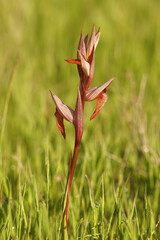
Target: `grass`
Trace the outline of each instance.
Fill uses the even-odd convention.
[[[60,1],[11,1],[1,0],[0,17],[0,44],[1,48],[0,59],[0,140],[0,240],[11,239],[60,239],[60,226],[62,214],[62,203],[70,152],[74,138],[74,132],[71,124],[65,123],[67,139],[64,141],[57,129],[53,114],[55,109],[48,90],[50,89],[70,106],[74,108],[75,102],[71,99],[75,98],[79,79],[75,67],[64,62],[66,58],[75,57],[80,32],[86,33],[91,30],[93,22],[97,28],[101,26],[101,38],[96,51],[95,66],[95,75],[91,86],[96,86],[108,80],[117,73],[117,78],[108,90],[109,99],[96,119],[90,122],[89,119],[94,109],[94,104],[86,104],[85,115],[85,129],[75,172],[69,215],[69,239],[103,239],[120,239],[145,240],[160,239],[160,124],[159,120],[160,112],[159,84],[160,72],[160,60],[159,56],[160,48],[160,32],[159,1],[129,1],[125,0],[113,1]],[[18,55],[18,62],[15,69],[16,59]]]

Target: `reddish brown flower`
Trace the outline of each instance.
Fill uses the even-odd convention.
[[[55,116],[57,120],[57,124],[58,128],[64,137],[65,139],[65,131],[63,122],[63,118],[64,118],[68,121],[72,123],[73,123],[74,113],[74,111],[69,107],[62,102],[56,95],[51,92],[53,91],[50,91],[52,97],[56,106],[56,109]]]
[[[88,90],[87,89],[86,96],[85,100],[88,101],[92,101],[96,99],[97,99],[97,103],[96,108],[90,119],[91,120],[96,117],[96,116],[99,112],[103,106],[107,99],[107,95],[106,93],[107,89],[112,82],[116,76],[112,78],[108,81],[102,85],[92,88]]]

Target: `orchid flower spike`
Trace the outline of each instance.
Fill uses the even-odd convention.
[[[107,95],[106,92],[108,88],[114,79],[115,77],[111,78],[110,80],[99,86],[95,87],[89,89],[91,83],[93,79],[94,73],[94,57],[96,48],[99,41],[100,35],[100,27],[95,34],[95,26],[93,25],[92,33],[88,43],[88,33],[84,39],[82,32],[80,39],[77,50],[77,59],[66,59],[67,62],[76,64],[78,69],[80,80],[77,97],[75,110],[73,110],[62,102],[51,90],[50,92],[53,100],[56,106],[55,116],[57,120],[57,126],[65,139],[65,130],[63,122],[63,119],[65,119],[73,124],[75,129],[75,141],[73,155],[71,154],[69,167],[68,170],[68,175],[64,197],[65,200],[64,203],[63,219],[65,219],[66,223],[66,227],[68,231],[68,221],[69,201],[72,187],[73,177],[77,159],[84,128],[83,115],[85,102],[90,101],[97,100],[96,108],[92,115],[90,119],[91,120],[96,117],[99,112],[103,106],[107,99]]]

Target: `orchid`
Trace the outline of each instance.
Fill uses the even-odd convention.
[[[65,139],[65,130],[63,120],[65,119],[74,125],[75,131],[75,143],[73,152],[73,156],[71,153],[69,168],[68,171],[68,175],[64,199],[65,199],[64,204],[63,218],[64,218],[66,222],[67,232],[68,230],[68,219],[69,203],[72,186],[72,182],[80,145],[83,133],[83,116],[84,106],[86,101],[90,101],[97,100],[96,108],[92,115],[90,119],[91,120],[96,117],[99,112],[103,106],[107,99],[107,95],[106,93],[109,86],[112,82],[116,76],[112,78],[108,81],[102,85],[95,87],[89,89],[91,83],[94,75],[94,57],[96,48],[99,41],[100,35],[100,27],[95,34],[95,27],[93,24],[93,28],[89,43],[88,40],[88,35],[84,38],[82,32],[78,46],[77,53],[77,59],[69,59],[65,60],[69,63],[72,63],[77,65],[80,80],[75,110],[71,109],[70,107],[66,105],[51,91],[50,92],[54,102],[56,106],[55,116],[57,120],[57,126]]]

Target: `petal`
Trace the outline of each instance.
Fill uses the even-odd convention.
[[[54,114],[57,120],[57,126],[60,131],[62,134],[65,139],[65,130],[63,122],[63,118],[59,113],[57,110],[57,108],[55,113],[56,114]]]
[[[57,110],[60,115],[68,121],[72,123],[73,123],[73,121],[74,111],[69,107],[62,102],[57,96],[52,93],[52,91],[50,91],[52,97],[55,103],[56,107]]]
[[[87,44],[88,38],[88,34],[87,34],[84,39],[84,42],[87,50]]]
[[[115,76],[108,81],[102,85],[92,88],[88,90],[87,89],[86,96],[85,100],[87,101],[91,101],[96,99],[97,97],[98,99],[99,94],[105,89],[107,89],[112,82],[116,76]]]
[[[87,50],[87,54],[86,58],[88,58],[90,55],[92,51],[93,47],[95,44],[95,25],[93,25],[93,27],[91,37],[88,44]]]
[[[86,89],[88,89],[92,81],[94,74],[94,45],[91,53],[89,57],[88,58],[88,62],[90,65],[90,74],[87,82]]]
[[[99,28],[95,36],[95,45],[94,43],[95,51],[98,44],[100,36],[100,28]]]
[[[81,35],[80,40],[78,45],[78,49],[85,58],[86,58],[86,46],[84,40],[83,34],[81,32]],[[77,57],[78,59],[78,55],[77,53]]]
[[[74,122],[76,134],[76,144],[78,145],[80,144],[83,132],[83,110],[82,103],[81,99],[80,90],[78,90],[78,94],[76,106],[74,117]]]
[[[90,119],[91,120],[96,117],[99,112],[103,106],[107,99],[106,88],[104,91],[103,89],[103,93],[102,91],[98,97],[97,101],[96,108]]]
[[[82,69],[86,76],[89,76],[90,72],[90,65],[85,59],[79,50],[76,52],[78,53],[78,57],[81,61],[81,65]]]

